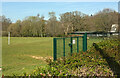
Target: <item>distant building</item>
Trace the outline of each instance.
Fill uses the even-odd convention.
[[[111,27],[111,31],[109,31],[110,34],[115,35],[119,35],[119,34],[118,30],[119,32],[118,28],[118,24],[113,24]]]
[[[118,30],[118,24],[113,24],[111,27],[111,31],[109,32],[117,32]]]
[[[88,36],[105,36],[103,37],[107,36],[105,37],[113,35],[118,35],[119,34],[118,29],[118,24],[114,24],[111,26],[111,30],[107,32],[102,32],[90,31],[76,31],[70,34],[77,34],[82,35],[86,33],[87,33]]]
[[[103,32],[90,31],[77,31],[70,34],[78,34],[82,35],[86,33],[87,33],[87,36],[107,36],[107,33]]]

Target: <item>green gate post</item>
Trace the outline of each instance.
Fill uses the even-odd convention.
[[[65,38],[63,38],[63,55],[65,58]]]
[[[79,37],[77,37],[77,53],[79,53]]]
[[[72,36],[71,38],[71,47],[70,45],[71,49],[71,57],[72,55],[72,49],[73,51],[72,47],[73,43],[72,45]]]
[[[54,62],[57,58],[57,41],[55,37],[53,40],[53,50],[54,52],[53,54]]]
[[[87,33],[85,33],[83,37],[83,50],[84,52],[87,51]]]

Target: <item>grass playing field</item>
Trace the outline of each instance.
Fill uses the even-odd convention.
[[[6,75],[10,76],[14,74],[17,75],[21,75],[25,72],[31,73],[30,72],[37,67],[41,66],[45,66],[46,64],[45,59],[48,58],[52,58],[53,54],[53,38],[51,37],[11,37],[11,41],[9,46],[8,44],[8,40],[7,37],[3,37],[2,40],[2,65],[3,71],[1,72],[5,75]],[[103,39],[98,38],[100,39],[94,39],[90,38],[88,41],[88,49],[92,44],[94,42],[99,42]]]

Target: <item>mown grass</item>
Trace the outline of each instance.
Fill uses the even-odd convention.
[[[35,37],[36,38],[30,37],[11,37],[11,41],[10,45],[8,45],[7,40],[7,38],[5,37],[3,37],[2,42],[3,43],[2,48],[2,60],[3,72],[1,72],[5,75],[14,75],[11,73],[18,74],[19,74],[23,72],[27,72],[25,71],[29,72],[35,68],[37,66],[43,66],[47,63],[42,59],[40,60],[33,58],[29,57],[30,55],[33,56],[40,56],[45,57],[52,56],[52,39],[54,38],[41,38],[37,37],[39,38]]]
[[[46,65],[46,61],[45,63],[44,58],[46,57],[48,58],[53,56],[53,38],[51,37],[11,37],[11,42],[9,46],[7,42],[7,37],[3,37],[2,40],[2,68],[3,68],[2,72],[4,75],[11,76],[14,74],[17,75],[21,75],[25,73],[23,72],[28,72],[28,73],[30,72],[37,67],[41,66],[45,66]],[[88,41],[88,49],[89,49],[93,42],[99,42],[103,39],[99,38],[100,39],[96,38],[90,38]],[[36,59],[31,57],[33,56],[40,57],[44,57],[41,59]]]

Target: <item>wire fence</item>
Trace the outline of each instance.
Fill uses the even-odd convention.
[[[82,36],[69,37],[59,38],[54,38],[53,41],[53,57],[55,61],[57,58],[66,57],[70,55],[72,55],[72,53],[79,53],[81,51],[86,51],[87,49],[87,33],[86,33]]]

